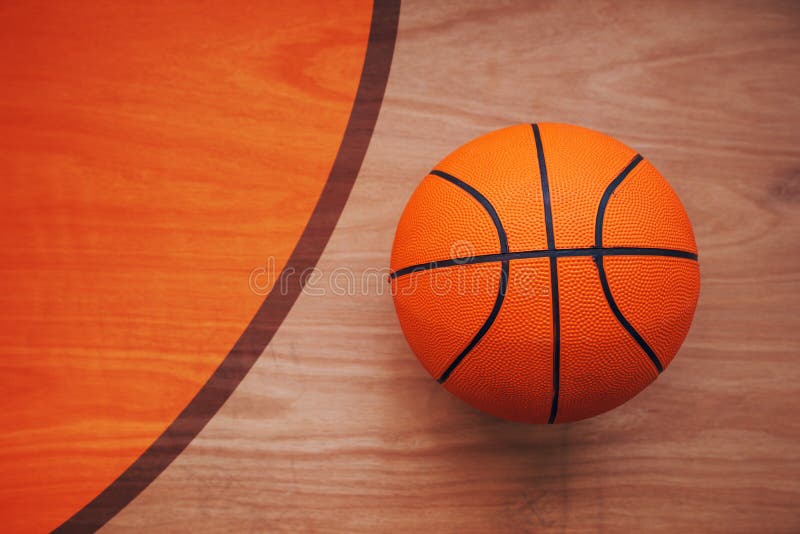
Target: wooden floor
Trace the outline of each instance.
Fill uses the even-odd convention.
[[[0,7],[0,166],[2,170],[0,274],[0,357],[0,525],[9,530],[50,531],[83,507],[130,467],[183,411],[224,359],[264,301],[268,275],[249,278],[257,266],[281,270],[304,231],[328,178],[353,106],[369,37],[371,3],[367,0],[331,5],[324,1],[258,6],[248,0],[204,5],[178,0],[164,4],[110,2],[9,3]]]
[[[641,2],[464,4],[404,2],[391,74],[379,121],[355,188],[319,265],[324,272],[343,266],[358,272],[387,265],[396,220],[415,185],[444,154],[483,132],[517,122],[556,121],[580,124],[608,132],[641,151],[662,171],[682,198],[695,227],[701,257],[702,291],[693,329],[674,363],[648,390],[618,410],[582,423],[552,427],[519,426],[486,418],[450,396],[427,375],[404,344],[389,294],[301,296],[269,347],[223,409],[170,468],[109,524],[109,531],[145,527],[287,531],[628,531],[632,530],[748,532],[800,530],[800,420],[796,415],[800,394],[800,93],[800,8],[794,3]]]
[[[111,533],[146,530],[304,532],[598,532],[800,532],[800,311],[800,5],[796,2],[697,2],[666,0],[630,2],[437,2],[403,1],[390,77],[375,130],[352,193],[318,265],[324,276],[301,295],[260,358],[219,412],[170,466],[104,528]],[[703,285],[692,330],[674,362],[647,390],[623,406],[600,417],[569,425],[529,426],[503,422],[478,413],[450,395],[427,375],[404,342],[387,287],[372,277],[367,291],[335,292],[330,273],[341,267],[359,274],[387,266],[396,221],[416,184],[444,155],[475,136],[506,125],[532,121],[574,123],[609,133],[641,152],[667,178],[681,198],[695,227]]]

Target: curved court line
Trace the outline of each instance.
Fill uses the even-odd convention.
[[[503,303],[507,289],[510,268],[509,263],[506,259],[502,264],[497,298],[489,315],[479,330],[470,342],[450,364],[437,380],[440,384],[445,382],[452,373],[484,336],[488,331],[498,315]],[[433,170],[429,173],[445,180],[465,191],[481,204],[494,223],[500,244],[501,254],[508,254],[508,249],[507,235],[496,210],[489,200],[481,193],[470,185],[451,175],[439,170]]]
[[[262,353],[299,296],[311,267],[315,266],[339,218],[362,164],[378,116],[387,82],[395,44],[400,8],[399,0],[374,1],[368,44],[363,68],[351,114],[334,164],[314,210],[283,271],[306,273],[301,277],[288,276],[286,291],[272,290],[229,353],[185,409],[135,462],[94,499],[57,528],[54,532],[84,532],[98,530],[144,490],[188,445],[226,401]]]
[[[604,256],[598,254],[594,259],[605,298],[612,312],[618,321],[645,353],[651,361],[659,374],[663,371],[663,366],[654,351],[622,313],[613,297],[604,268],[603,260]],[[603,222],[606,209],[611,196],[618,186],[643,159],[639,153],[632,160],[606,188],[599,204],[595,225],[595,235],[596,247],[602,247]]]

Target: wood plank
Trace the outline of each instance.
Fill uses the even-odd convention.
[[[336,157],[357,89],[370,26],[371,3],[359,0],[331,7],[325,2],[263,6],[249,2],[209,3],[19,2],[0,5],[0,167],[3,173],[3,193],[0,197],[0,305],[5,312],[0,320],[0,479],[0,522],[6,530],[47,531],[61,524],[107,487],[146,450],[188,404],[231,349],[264,299],[250,288],[249,275],[270,256],[280,271],[303,231]],[[264,277],[257,281],[266,291],[271,281]]]
[[[326,295],[304,294],[265,353],[225,407],[176,462],[108,526],[120,532],[142,527],[204,531],[227,529],[282,531],[631,531],[788,532],[800,530],[800,449],[800,423],[795,413],[800,392],[800,277],[799,98],[800,14],[796,3],[660,2],[440,3],[414,1],[403,4],[398,42],[384,106],[368,155],[349,203],[319,266],[325,274],[343,266],[358,274],[387,265],[395,224],[406,200],[422,176],[449,151],[477,135],[514,122],[566,121],[608,132],[642,152],[665,175],[683,199],[696,230],[704,282],[693,329],[672,366],[640,396],[613,412],[576,424],[547,427],[505,423],[477,413],[448,394],[426,374],[405,345],[386,288],[377,284],[355,295],[335,294],[327,277],[317,285]]]

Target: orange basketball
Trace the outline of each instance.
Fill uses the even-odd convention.
[[[644,389],[671,362],[689,330],[700,287],[697,251],[690,221],[678,197],[656,169],[638,153],[613,138],[585,128],[561,124],[516,125],[475,139],[449,155],[422,181],[407,204],[397,228],[391,259],[393,299],[404,334],[422,364],[445,388],[478,409],[506,419],[536,423],[561,423],[587,418],[621,405]]]

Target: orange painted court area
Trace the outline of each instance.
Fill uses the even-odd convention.
[[[3,310],[0,332],[0,388],[6,408],[0,413],[0,524],[9,529],[37,531],[54,528],[90,501],[139,457],[183,409],[229,351],[264,298],[248,288],[249,274],[273,257],[278,272],[292,252],[328,176],[350,114],[366,50],[371,14],[369,1],[350,2],[214,3],[169,2],[157,4],[63,2],[0,6],[0,167],[2,171],[0,267],[0,300]]]

